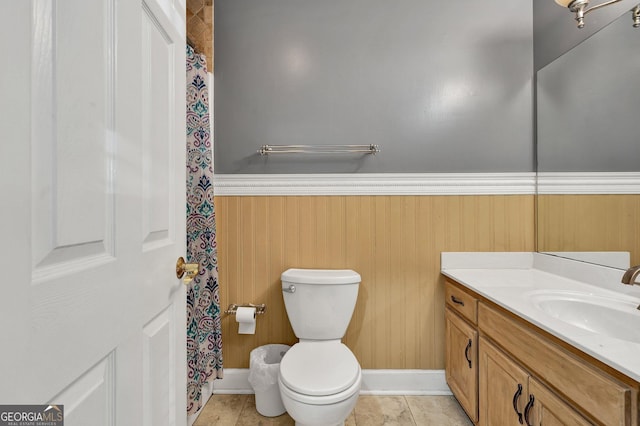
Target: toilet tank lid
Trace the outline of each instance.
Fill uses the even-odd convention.
[[[361,276],[356,272],[352,270],[311,269],[289,269],[282,273],[281,278],[282,281],[305,284],[353,284],[361,282]]]

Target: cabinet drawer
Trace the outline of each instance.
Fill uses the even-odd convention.
[[[632,389],[563,349],[533,329],[526,327],[519,321],[481,302],[478,308],[479,329],[496,342],[528,368],[533,375],[552,385],[563,396],[603,425],[630,425],[632,417]]]
[[[477,322],[477,299],[468,293],[447,281],[445,285],[445,294],[447,306],[451,307],[455,311],[475,325]]]

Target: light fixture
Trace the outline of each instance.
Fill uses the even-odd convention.
[[[632,8],[633,26],[635,28],[639,28],[640,26],[640,5],[637,5],[633,10]]]
[[[557,4],[569,8],[570,11],[575,13],[575,19],[577,23],[578,28],[583,28],[585,24],[584,23],[584,16],[593,11],[612,4],[619,2],[623,0],[610,0],[592,7],[588,9],[589,0],[555,0]],[[634,27],[636,27],[636,16],[634,13]],[[638,22],[638,26],[640,26],[640,22]]]

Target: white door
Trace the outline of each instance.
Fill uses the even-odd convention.
[[[184,425],[186,421],[185,287],[175,276],[176,258],[185,255],[185,0],[1,0],[0,5],[0,285],[0,404],[64,404],[65,426],[139,425]]]

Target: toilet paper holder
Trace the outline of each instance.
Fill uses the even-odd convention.
[[[240,304],[242,305],[234,304],[230,304],[227,310],[224,310],[225,314],[231,315],[235,315],[237,311],[237,308],[242,307],[248,307],[255,308],[256,310],[256,314],[264,314],[266,311],[266,305],[264,304],[256,305],[249,303],[245,304]]]

